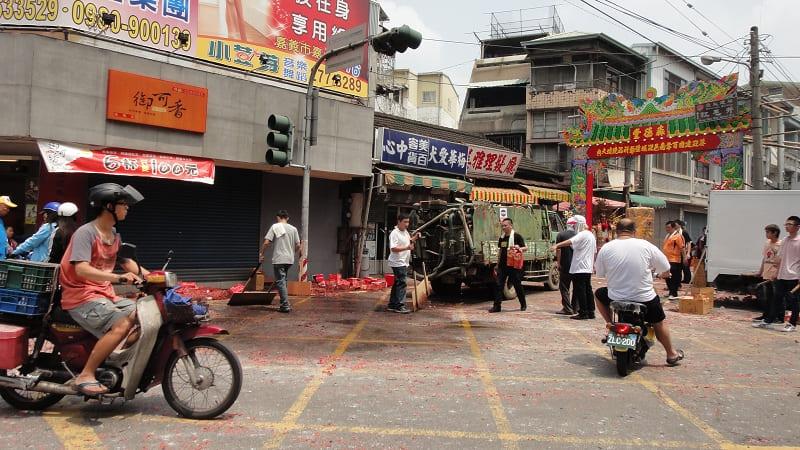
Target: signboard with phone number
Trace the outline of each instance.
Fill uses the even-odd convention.
[[[197,33],[197,0],[129,0],[125,1],[97,0],[90,1],[78,0],[0,0],[0,23],[5,24],[72,28],[94,33],[103,33],[107,36],[144,46],[193,55],[193,40]],[[102,15],[110,15],[114,20],[104,21]]]

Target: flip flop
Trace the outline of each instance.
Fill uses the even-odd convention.
[[[86,382],[76,385],[76,389],[82,394],[91,397],[95,397],[109,392],[109,389],[98,381],[91,382]],[[92,387],[100,387],[103,389],[98,391],[86,389]]]
[[[666,362],[668,366],[675,366],[679,365],[679,362],[684,359],[685,355],[683,351],[684,350],[678,349],[677,351],[678,355],[676,358],[672,359],[667,358]]]

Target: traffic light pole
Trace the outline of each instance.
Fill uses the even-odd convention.
[[[312,125],[317,118],[313,116],[315,94],[314,83],[319,66],[330,57],[362,47],[370,42],[377,52],[392,55],[396,52],[403,52],[408,48],[417,49],[422,39],[421,34],[404,24],[403,26],[341,46],[325,53],[313,64],[310,74],[306,96],[306,108],[304,120],[303,139],[303,175],[301,221],[301,253],[299,275],[299,281],[307,281],[308,260],[309,208],[310,174],[311,169],[309,154],[312,143],[316,144],[316,137],[312,133]]]
[[[311,68],[306,95],[306,102],[303,135],[303,169],[302,192],[301,221],[301,251],[299,271],[299,281],[303,282],[308,280],[308,260],[309,210],[310,176],[311,170],[309,153],[312,139],[316,137],[311,135],[312,122],[317,119],[312,116],[312,107],[316,93],[314,89],[314,81],[318,70],[323,61],[331,57],[363,45],[372,39],[368,37],[362,40],[332,50],[322,55]]]

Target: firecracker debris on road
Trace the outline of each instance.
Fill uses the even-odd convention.
[[[18,412],[0,400],[0,418],[5,448],[152,448],[157,447],[206,448],[637,448],[659,446],[677,448],[731,448],[739,446],[796,448],[800,384],[797,334],[751,328],[752,309],[716,307],[707,315],[680,314],[675,301],[664,304],[675,347],[686,350],[686,358],[679,367],[668,367],[660,343],[648,352],[648,364],[621,379],[606,347],[599,342],[606,332],[602,319],[578,321],[554,314],[560,307],[559,293],[527,286],[528,311],[520,312],[517,300],[505,301],[501,314],[488,314],[490,293],[467,291],[459,303],[430,299],[415,314],[401,315],[384,311],[389,289],[292,298],[292,313],[279,315],[275,306],[228,306],[224,300],[212,300],[211,323],[231,330],[224,340],[238,355],[244,368],[244,385],[237,403],[217,420],[192,421],[179,418],[167,405],[159,388],[126,403],[101,404],[66,398],[45,412]]]

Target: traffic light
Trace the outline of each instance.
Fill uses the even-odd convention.
[[[388,31],[376,35],[371,39],[371,43],[376,52],[391,56],[398,52],[404,52],[409,48],[415,49],[419,47],[422,39],[421,33],[411,28],[407,24],[402,26],[393,28]]]
[[[264,156],[267,163],[283,167],[289,164],[292,158],[292,142],[293,126],[290,118],[282,115],[271,114],[268,119],[268,126],[271,131],[267,134],[267,144],[269,148]]]

